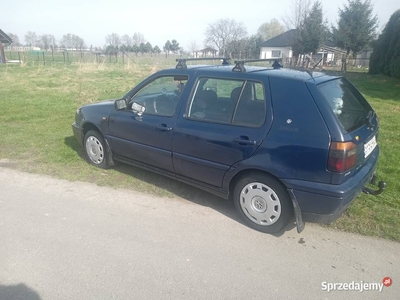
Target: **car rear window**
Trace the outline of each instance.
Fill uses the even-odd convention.
[[[368,114],[372,109],[366,100],[354,86],[345,78],[341,78],[317,85],[320,91],[329,104],[331,108],[346,131],[350,132],[358,128],[364,124]]]

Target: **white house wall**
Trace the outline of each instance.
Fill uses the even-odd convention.
[[[260,52],[260,59],[280,58],[291,58],[292,56],[292,52],[291,47],[261,47]],[[272,54],[273,51],[280,51],[280,57],[273,57]]]

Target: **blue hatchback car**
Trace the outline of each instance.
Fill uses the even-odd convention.
[[[272,233],[282,230],[295,218],[298,231],[303,231],[305,221],[329,223],[338,218],[361,191],[371,194],[379,194],[385,186],[385,182],[379,182],[379,189],[375,191],[365,187],[367,183],[375,181],[375,169],[379,154],[378,139],[379,124],[377,115],[359,91],[345,78],[316,72],[285,69],[276,64],[272,67],[248,66],[249,61],[238,61],[234,67],[224,60],[222,65],[186,65],[186,59],[179,60],[176,68],[159,71],[146,79],[120,99],[86,105],[78,109],[72,126],[75,136],[84,148],[89,162],[98,167],[105,168],[117,161],[144,168],[179,180],[224,198],[232,199],[238,212],[250,227],[263,232]]]

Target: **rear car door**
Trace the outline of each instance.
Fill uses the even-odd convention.
[[[256,150],[266,135],[271,119],[267,102],[268,88],[262,82],[250,80],[228,79],[202,76],[197,80],[191,97],[188,102],[184,117],[179,119],[174,130],[173,147],[173,161],[176,172],[181,175],[191,179],[221,188],[223,178],[228,169],[235,163],[250,157]]]

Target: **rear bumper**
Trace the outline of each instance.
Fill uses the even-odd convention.
[[[300,208],[304,221],[323,223],[329,223],[334,221],[339,218],[355,198],[360,194],[364,187],[372,178],[375,172],[375,168],[379,154],[379,148],[377,147],[368,160],[354,175],[345,182],[339,185],[328,184],[297,180],[283,180],[284,183],[296,198]]]

